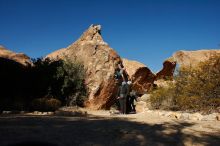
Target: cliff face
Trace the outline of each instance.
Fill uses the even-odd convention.
[[[199,50],[197,51],[179,51],[173,54],[173,56],[174,60],[178,63],[180,67],[190,67],[188,66],[195,67],[197,65],[201,62],[203,62],[207,60],[212,56],[220,53],[220,50]]]
[[[150,69],[143,64],[139,62],[135,61],[127,60],[128,59],[123,59],[123,64],[126,69],[127,72],[132,81],[132,89],[133,89],[139,93],[142,94],[146,93],[150,88],[152,86],[156,76],[152,73]]]
[[[75,59],[82,62],[86,70],[86,84],[88,88],[89,98],[86,104],[87,107],[94,109],[109,109],[114,102],[116,98],[116,93],[118,88],[117,86],[117,82],[114,78],[115,70],[117,66],[116,64],[120,62],[121,60],[120,56],[111,48],[109,46],[103,39],[101,35],[101,25],[91,25],[76,42],[66,48],[56,51],[46,56],[52,59],[62,59],[66,57],[70,58]]]

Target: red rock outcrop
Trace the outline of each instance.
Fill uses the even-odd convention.
[[[117,89],[118,89],[116,81],[114,78],[115,70],[117,66],[116,64],[120,62],[121,60],[120,56],[111,48],[109,46],[106,42],[103,41],[101,34],[101,25],[91,25],[76,42],[67,47],[52,53],[47,56],[52,59],[62,59],[66,57],[70,58],[75,59],[83,63],[86,70],[86,84],[88,88],[89,98],[90,99],[86,102],[86,106],[93,109],[109,109],[111,105],[115,102]]]
[[[132,81],[132,88],[138,92],[139,94],[143,94],[147,92],[153,84],[154,80],[155,80],[155,76],[148,67],[147,67],[143,64],[139,62],[135,61],[127,60],[128,59],[123,59],[123,64],[129,76]]]
[[[172,79],[173,77],[176,65],[176,61],[173,60],[173,58],[170,58],[164,61],[162,70],[157,73],[156,76],[156,80],[161,79]]]
[[[220,53],[220,50],[199,50],[197,51],[179,51],[173,54],[173,57],[176,62],[177,62],[180,67],[190,67],[188,66],[194,67],[200,63],[201,62],[203,62],[207,60],[212,56]]]
[[[22,64],[22,65],[26,65],[31,64],[30,58],[26,55],[22,53],[16,53],[9,50],[0,45],[0,57],[3,58],[15,61]]]

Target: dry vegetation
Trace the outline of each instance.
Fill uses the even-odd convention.
[[[152,92],[151,99],[151,105],[153,109],[165,109],[169,110],[198,111],[203,111],[210,112],[218,110],[220,106],[220,55],[216,55],[212,57],[207,61],[200,63],[196,68],[188,67],[179,69],[174,79],[174,83],[170,83],[169,87],[162,87],[158,88]]]

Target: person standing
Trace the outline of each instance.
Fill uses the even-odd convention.
[[[119,101],[120,105],[120,113],[122,114],[126,114],[126,103],[128,102],[126,102],[129,91],[127,83],[124,81],[123,81],[121,86],[119,87],[118,96]]]
[[[130,94],[132,86],[132,82],[130,80],[127,82],[128,90],[128,94],[126,100],[126,109],[127,113],[130,113],[131,111],[130,96]]]
[[[138,102],[137,101],[137,95],[135,91],[133,89],[129,94],[129,101],[131,109],[130,113],[131,112],[132,113],[136,113],[136,111],[134,101]]]

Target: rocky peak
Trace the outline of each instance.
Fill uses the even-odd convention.
[[[111,105],[115,102],[116,98],[117,86],[117,82],[114,78],[115,70],[118,63],[122,61],[120,57],[108,44],[103,41],[101,34],[101,25],[91,25],[83,34],[78,40],[66,48],[61,49],[52,53],[46,56],[52,59],[64,59],[67,57],[74,60],[74,59],[78,60],[83,63],[86,70],[86,77],[85,82],[87,86],[88,90],[88,95],[89,99],[86,103],[86,106],[95,109],[109,109]]]
[[[107,45],[107,43],[105,43],[101,35],[101,25],[94,25],[92,24],[83,34],[75,43],[85,42],[88,43],[97,43],[95,44],[99,43],[105,45]]]

